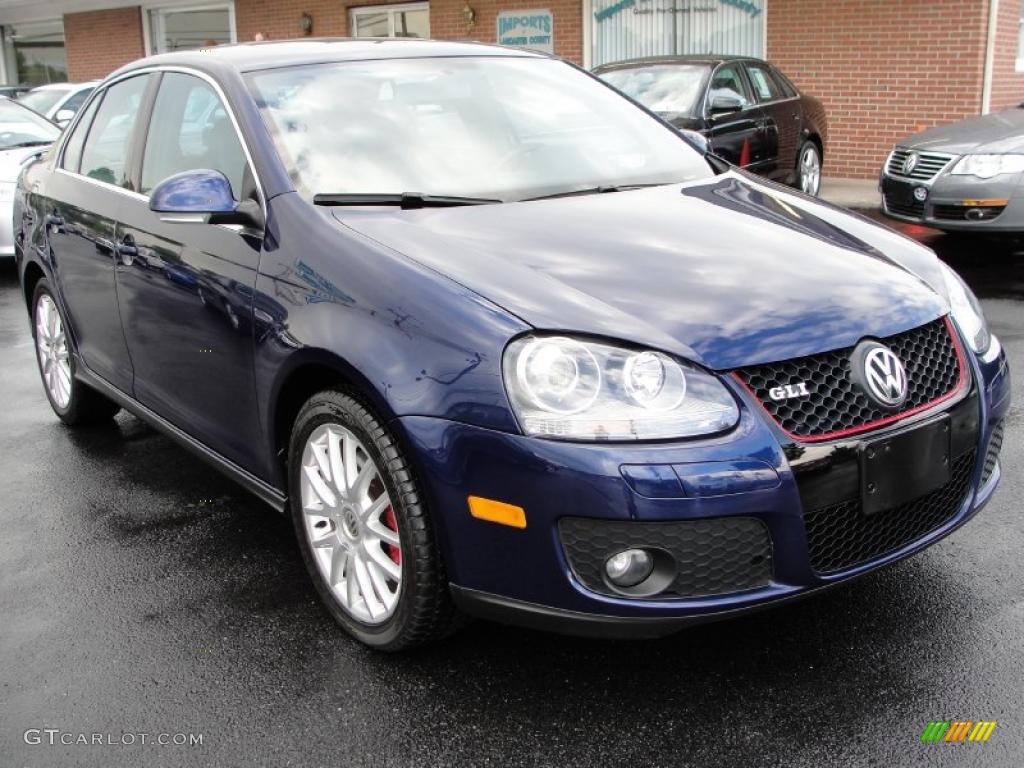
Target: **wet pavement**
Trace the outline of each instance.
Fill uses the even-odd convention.
[[[329,621],[305,576],[288,521],[170,442],[124,413],[109,427],[71,432],[49,410],[36,372],[25,311],[12,267],[0,273],[0,766],[272,765],[277,766],[683,766],[1020,765],[1024,742],[1024,398],[1018,393],[1003,446],[1003,487],[978,519],[916,558],[802,602],[653,642],[610,642],[565,638],[477,622],[443,645],[404,656],[380,656],[359,647]],[[983,300],[990,323],[1010,355],[1018,390],[1024,379],[1024,244],[953,237],[907,228],[961,272]],[[986,744],[922,744],[918,739],[930,719],[996,720],[999,724]],[[25,743],[27,729],[59,729],[66,740],[96,733],[127,744],[54,745]],[[141,734],[201,734],[201,746],[142,745]]]

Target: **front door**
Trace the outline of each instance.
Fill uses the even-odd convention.
[[[735,165],[759,172],[765,161],[763,138],[763,113],[753,100],[740,63],[721,64],[715,71],[709,85],[705,108],[708,112],[706,135],[712,150],[715,154]],[[709,113],[711,105],[717,96],[738,99],[741,107],[738,111],[716,114]]]
[[[253,376],[252,299],[262,242],[260,237],[228,227],[165,217],[148,209],[148,200],[138,199],[126,204],[117,235],[121,255],[117,269],[118,296],[128,345],[135,365],[135,399],[240,466],[255,472],[260,443]],[[140,191],[146,196],[164,178],[189,169],[215,169],[226,175],[238,200],[258,194],[234,125],[216,91],[205,79],[187,73],[164,72],[153,105],[139,176]]]
[[[124,392],[130,393],[132,388],[132,366],[122,329],[115,288],[115,230],[122,206],[132,198],[127,158],[131,137],[148,79],[146,74],[113,83],[93,102],[69,138],[59,172],[53,174],[46,193],[46,224],[47,236],[65,304],[65,309],[79,355],[88,368]]]
[[[765,119],[765,134],[767,158],[766,173],[771,176],[786,177],[793,171],[796,163],[802,116],[799,99],[796,95],[789,97],[783,91],[767,66],[747,61],[746,67],[754,94],[764,113]]]

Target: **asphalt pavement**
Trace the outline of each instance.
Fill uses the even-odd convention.
[[[0,768],[28,766],[641,766],[877,766],[934,765],[1019,766],[1024,752],[1024,374],[1024,244],[953,237],[906,227],[959,270],[981,297],[990,322],[1010,356],[1018,392],[1005,436],[1002,487],[984,513],[949,538],[906,562],[798,603],[656,641],[612,642],[561,637],[476,622],[443,645],[402,656],[378,656],[348,639],[322,610],[306,577],[288,521],[134,418],[123,414],[107,427],[81,431],[65,429],[49,411],[36,370],[27,317],[12,267],[0,269]],[[920,743],[929,720],[998,720],[987,744]],[[155,744],[183,738],[202,744]]]

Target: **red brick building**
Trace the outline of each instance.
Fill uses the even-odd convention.
[[[738,53],[766,57],[782,68],[801,88],[820,97],[828,108],[831,141],[826,153],[826,174],[836,176],[873,177],[894,141],[926,127],[1024,102],[1024,41],[1021,0],[434,0],[393,4],[367,0],[144,0],[0,0],[0,79],[7,83],[100,79],[121,64],[150,53],[226,42],[311,36],[400,35],[523,43],[589,66],[631,56],[667,53]]]

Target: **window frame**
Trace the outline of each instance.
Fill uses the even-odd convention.
[[[731,67],[735,68],[746,91],[745,95],[747,102],[740,111],[743,112],[759,106],[747,73],[743,60],[738,59],[721,62],[713,68],[705,86],[703,117],[708,120],[711,116],[710,112],[712,85],[716,74],[723,68]]]
[[[143,30],[144,34],[144,45],[148,55],[167,53],[162,43],[166,35],[162,34],[163,26],[163,18],[170,13],[175,13],[195,11],[227,10],[229,23],[230,43],[238,43],[235,7],[233,0],[227,2],[219,2],[188,4],[176,4],[172,2],[160,2],[141,5],[144,16]]]
[[[395,15],[399,12],[414,10],[426,10],[428,14],[428,33],[429,31],[429,20],[430,2],[411,2],[407,3],[356,6],[349,8],[348,22],[349,26],[349,33],[351,37],[356,37],[356,19],[360,16],[372,15],[382,13],[387,13],[388,19],[388,38],[395,38]]]

